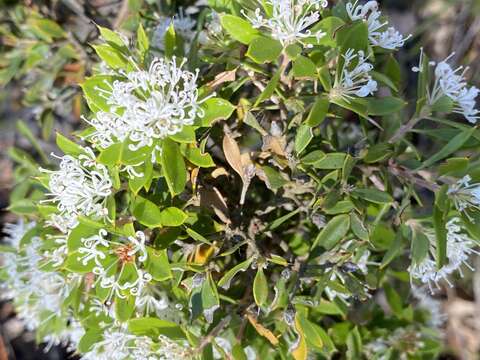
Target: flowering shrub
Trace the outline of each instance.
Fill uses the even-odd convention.
[[[203,10],[197,21],[182,10],[176,19],[164,19],[154,28],[139,26],[134,38],[99,26],[102,41],[93,46],[101,62],[81,86],[90,111],[85,113],[81,132],[56,135],[58,165],[41,168],[23,158],[18,170],[35,178],[35,184],[12,198],[11,211],[21,216],[18,223],[7,226],[0,275],[3,282],[2,298],[11,299],[28,328],[36,330],[38,342],[67,345],[86,359],[286,359],[329,358],[336,353],[347,359],[435,358],[441,349],[441,328],[444,317],[434,296],[470,268],[469,260],[480,238],[480,176],[476,152],[480,136],[475,124],[479,116],[474,102],[479,90],[466,84],[466,70],[445,60],[433,63],[422,49],[413,72],[418,78],[417,98],[407,102],[402,95],[403,76],[394,54],[410,37],[389,26],[375,2],[339,2],[334,6],[323,0],[273,0],[265,2],[215,3]],[[431,139],[429,148],[417,148],[414,135]]]

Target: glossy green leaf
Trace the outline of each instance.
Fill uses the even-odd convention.
[[[243,19],[233,15],[223,15],[220,20],[222,26],[232,38],[246,45],[250,44],[254,38],[258,36],[259,32],[247,21]]]
[[[319,246],[323,246],[327,250],[331,249],[341,241],[345,237],[348,232],[350,228],[350,216],[346,214],[342,214],[335,217],[330,220],[327,224],[321,231],[313,243],[312,248]]]
[[[181,193],[184,189],[187,182],[187,173],[184,160],[178,144],[167,138],[163,143],[163,149],[161,157],[162,169],[172,197]]]
[[[276,40],[267,37],[261,36],[257,36],[251,41],[246,55],[248,56],[257,63],[261,64],[271,62],[278,58],[283,48],[280,42]]]
[[[268,299],[268,283],[266,277],[264,273],[263,268],[259,268],[254,279],[253,286],[253,293],[255,302],[259,307],[266,305],[266,303]]]

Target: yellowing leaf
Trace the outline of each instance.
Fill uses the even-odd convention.
[[[298,314],[295,317],[295,329],[299,337],[296,344],[291,348],[291,352],[294,359],[297,360],[305,360],[307,359],[308,351],[304,333],[301,327]]]
[[[268,329],[259,323],[258,323],[256,318],[249,314],[247,314],[247,318],[251,324],[259,334],[267,339],[272,345],[277,346],[279,343],[279,341],[275,335]]]

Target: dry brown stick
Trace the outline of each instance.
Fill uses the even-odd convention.
[[[122,4],[117,16],[114,21],[112,25],[114,29],[118,29],[119,27],[129,14],[129,1],[127,0],[123,0]]]
[[[4,341],[2,335],[0,335],[0,360],[8,360],[8,356]]]

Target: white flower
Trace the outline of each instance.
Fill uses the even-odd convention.
[[[372,46],[377,46],[389,50],[394,50],[403,46],[406,40],[407,40],[412,36],[403,37],[394,27],[388,27],[388,22],[380,22],[381,13],[378,9],[378,5],[377,1],[369,1],[363,5],[359,5],[357,0],[353,3],[347,3],[346,8],[348,15],[352,21],[363,20],[367,23],[369,40]]]
[[[70,229],[74,228],[78,223],[77,219],[79,215],[102,217],[106,214],[105,200],[111,193],[112,182],[105,166],[95,162],[95,157],[91,149],[86,148],[86,154],[77,156],[78,158],[68,155],[60,156],[61,162],[58,170],[54,171],[42,169],[42,171],[50,174],[49,185],[50,193],[46,195],[50,197],[47,201],[56,203],[59,214],[55,214],[51,218],[48,224],[58,227],[62,232],[66,233]]]
[[[86,266],[93,260],[94,265],[92,272],[98,277],[92,287],[99,286],[104,289],[109,289],[107,297],[107,304],[110,305],[113,297],[122,299],[126,298],[126,291],[136,297],[140,296],[143,288],[154,279],[152,276],[141,268],[140,264],[146,261],[148,257],[147,249],[145,244],[146,240],[145,234],[140,231],[136,232],[135,236],[131,236],[117,240],[107,240],[108,232],[104,229],[100,229],[97,234],[81,239],[81,245],[78,249],[78,259],[82,264]],[[122,275],[128,265],[129,269],[129,281],[122,281]],[[105,261],[108,256],[116,256],[113,262]],[[132,271],[135,272],[133,277]]]
[[[147,360],[160,359],[155,356],[152,349],[153,341],[149,338],[145,336],[137,336],[129,333],[124,329],[119,327],[111,329],[105,329],[102,340],[94,344],[92,349],[81,358],[84,360],[126,360],[130,359],[143,360]]]
[[[4,225],[3,232],[7,235],[3,239],[6,243],[16,249],[19,249],[20,245],[20,242],[25,234],[32,228],[36,225],[34,222],[25,223],[21,217],[16,223],[7,223]]]
[[[152,38],[152,44],[156,47],[161,50],[165,50],[165,35],[168,29],[173,21],[173,26],[176,34],[179,34],[186,43],[188,43],[192,41],[195,35],[195,31],[196,21],[190,16],[185,12],[183,8],[179,8],[179,12],[173,18],[161,18],[159,23],[155,29]]]
[[[456,208],[459,212],[463,212],[472,222],[473,218],[468,214],[468,209],[473,209],[480,210],[480,183],[471,184],[472,178],[468,175],[467,175],[461,179],[454,184],[450,186],[447,193],[452,199]]]
[[[269,19],[260,8],[257,8],[252,16],[247,15],[245,11],[242,10],[243,15],[251,22],[254,28],[263,29],[268,30],[273,38],[278,40],[285,46],[298,42],[304,44],[304,41],[309,38],[315,38],[318,40],[326,34],[320,30],[314,33],[309,28],[320,20],[319,9],[324,8],[328,6],[328,1],[324,0],[267,0],[267,5],[272,7],[272,15]],[[312,45],[307,45],[307,47],[312,47]]]
[[[434,81],[433,88],[427,87],[427,95],[429,105],[433,105],[445,95],[452,100],[454,105],[453,111],[462,115],[471,123],[476,123],[479,117],[479,112],[476,108],[476,98],[479,94],[480,90],[475,87],[468,87],[465,75],[468,69],[461,66],[454,69],[447,63],[455,53],[453,53],[444,60],[436,65],[434,73]],[[421,65],[412,70],[419,71]],[[436,62],[430,62],[429,65],[434,66]],[[420,59],[423,57],[423,48]]]
[[[112,84],[108,84],[109,90],[97,88],[110,106],[110,112],[98,112],[94,118],[86,121],[96,129],[89,137],[92,142],[102,148],[106,148],[115,143],[122,142],[127,139],[131,141],[130,150],[136,150],[145,146],[152,146],[156,140],[178,133],[187,125],[192,125],[195,119],[203,116],[204,112],[200,107],[201,102],[205,100],[199,101],[197,85],[198,69],[195,74],[182,68],[186,61],[184,58],[178,66],[175,58],[169,61],[156,58],[151,64],[148,71],[138,69],[125,75],[125,80],[116,80]]]
[[[348,102],[355,97],[366,97],[373,94],[377,89],[377,82],[373,79],[369,73],[373,69],[373,65],[368,62],[363,51],[358,51],[356,54],[353,49],[349,49],[342,55],[344,59],[344,65],[341,73],[336,76],[334,86],[330,94],[331,97],[343,99],[344,101]]]
[[[446,224],[447,236],[447,247],[446,252],[448,263],[443,266],[439,269],[433,255],[436,251],[436,246],[435,235],[429,231],[424,231],[430,241],[430,247],[429,252],[425,258],[420,263],[416,264],[412,263],[409,269],[410,274],[412,278],[418,279],[429,286],[431,292],[433,292],[432,283],[439,289],[439,282],[443,280],[451,287],[454,285],[449,281],[449,276],[457,270],[463,278],[463,273],[461,267],[464,265],[473,271],[473,268],[468,264],[468,260],[471,254],[480,254],[472,248],[476,246],[474,241],[469,238],[466,234],[462,233],[462,228],[458,225],[460,218],[453,218]]]
[[[145,244],[146,238],[145,234],[141,231],[137,231],[134,236],[132,236],[128,237],[128,241],[134,245],[128,253],[129,256],[133,256],[138,253],[142,254],[137,258],[141,262],[145,262],[147,258],[147,253]]]
[[[108,234],[105,229],[100,229],[98,234],[90,237],[81,239],[82,246],[78,248],[78,253],[83,255],[78,257],[78,261],[79,259],[83,265],[87,265],[90,260],[94,260],[96,266],[103,267],[101,260],[105,260],[106,256],[105,251],[96,249],[98,246],[109,247],[109,242],[105,238]]]
[[[443,311],[441,302],[432,297],[426,292],[424,287],[418,287],[414,285],[412,287],[412,294],[418,301],[418,307],[430,313],[430,317],[428,320],[428,324],[434,328],[438,328],[442,326],[446,320],[447,316]]]
[[[140,290],[135,303],[136,307],[139,311],[147,316],[152,313],[156,313],[159,318],[163,311],[169,308],[169,302],[167,296],[163,293],[156,291],[144,285]]]

